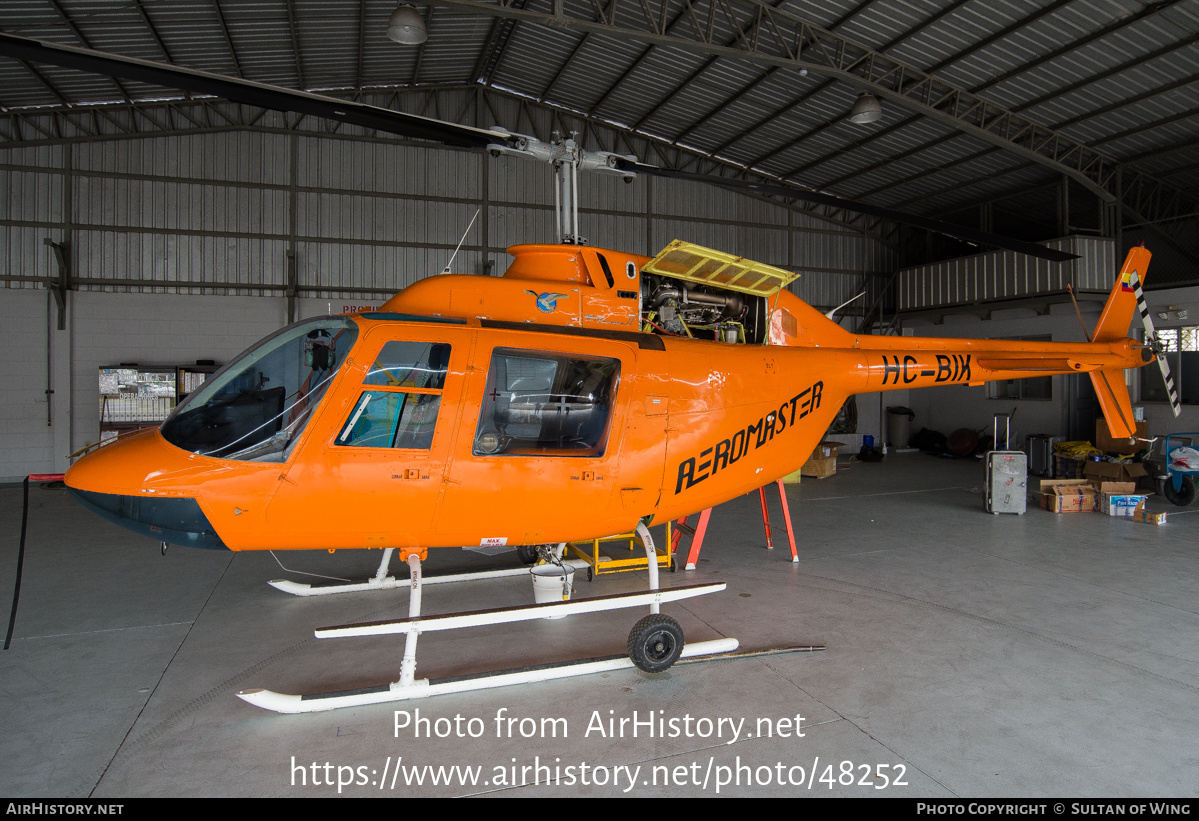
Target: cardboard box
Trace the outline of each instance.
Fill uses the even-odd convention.
[[[1144,465],[1140,463],[1116,463],[1100,461],[1086,461],[1083,474],[1086,479],[1097,482],[1110,481],[1135,483],[1138,478],[1148,475]]]
[[[845,445],[839,441],[825,440],[820,442],[811,455],[812,458],[837,458],[839,455],[839,448]]]
[[[1138,507],[1143,507],[1147,494],[1101,494],[1102,500],[1102,511],[1110,516],[1125,517],[1132,517]]]
[[[1145,510],[1143,500],[1135,509],[1132,517],[1134,521],[1154,525],[1162,525],[1166,523],[1167,519],[1167,512],[1150,512]]]
[[[1056,513],[1079,512],[1095,512],[1098,508],[1098,491],[1096,487],[1085,480],[1076,479],[1070,480],[1053,479],[1040,481],[1040,500],[1042,508]]]
[[[1134,437],[1137,441],[1131,443],[1126,439],[1112,439],[1106,420],[1100,416],[1096,423],[1096,435],[1095,442],[1096,448],[1104,453],[1134,454],[1149,447],[1145,440],[1149,440],[1149,429],[1147,421],[1137,423]]]
[[[813,456],[802,467],[800,472],[802,476],[807,476],[817,478],[825,478],[835,474],[836,470],[836,457],[817,457]]]
[[[807,461],[800,469],[800,475],[818,478],[825,478],[836,473],[836,460],[839,454],[839,448],[845,445],[841,441],[825,440],[818,444]]]

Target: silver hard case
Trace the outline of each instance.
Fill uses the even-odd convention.
[[[985,510],[993,514],[1008,513],[1023,515],[1027,508],[1028,456],[1022,451],[1005,449],[988,451],[985,456]],[[1010,448],[1010,418],[1008,414],[996,414],[994,422],[995,446],[999,443],[998,434],[1001,419],[1005,429],[1004,445]]]

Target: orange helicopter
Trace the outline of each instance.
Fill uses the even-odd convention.
[[[67,473],[66,483],[83,503],[132,529],[175,544],[242,550],[392,548],[424,558],[430,546],[533,545],[584,540],[679,518],[763,486],[794,470],[816,446],[845,400],[853,394],[1066,373],[1091,373],[1114,436],[1130,436],[1135,429],[1123,372],[1153,358],[1147,347],[1126,337],[1136,298],[1124,283],[1144,272],[1150,253],[1132,249],[1090,344],[854,336],[780,286],[787,272],[676,242],[654,259],[580,246],[525,245],[510,249],[516,260],[502,278],[441,275],[411,285],[376,312],[302,320],[261,341],[207,380],[160,428],[134,434],[84,456]],[[503,488],[515,489],[523,503],[515,505]],[[702,325],[679,318],[710,314]]]
[[[377,578],[349,589],[382,587],[393,550],[410,564],[410,619],[321,631],[318,636],[404,633],[408,639],[399,683],[316,699],[253,690],[242,697],[271,709],[293,712],[449,692],[414,679],[416,633],[464,625],[462,615],[420,619],[420,564],[430,547],[558,545],[636,530],[652,557],[648,527],[700,511],[773,482],[798,467],[821,439],[846,399],[856,394],[1058,374],[1089,373],[1113,436],[1128,437],[1136,430],[1123,372],[1153,360],[1153,346],[1127,338],[1150,255],[1143,247],[1130,251],[1089,343],[1060,343],[868,336],[851,333],[785,289],[794,273],[678,241],[653,258],[584,246],[578,236],[575,188],[578,171],[699,178],[614,154],[584,151],[570,139],[547,143],[499,129],[486,131],[175,67],[0,34],[0,54],[122,76],[225,97],[550,162],[558,178],[560,244],[510,247],[514,261],[502,278],[445,274],[418,281],[374,312],[302,320],[262,340],[209,378],[160,428],[129,435],[84,456],[66,474],[66,484],[83,504],[111,521],[165,543],[235,550],[384,549]],[[682,630],[657,608],[664,601],[722,590],[723,584],[657,590],[657,563],[650,560],[650,592],[617,598],[613,606],[651,605],[629,637],[629,656],[642,670],[663,671],[685,652]],[[609,608],[586,600],[489,613],[491,622],[543,618],[547,608],[570,613]],[[816,202],[832,198],[783,186],[704,178],[716,184]],[[934,230],[1045,256],[1058,252],[937,223]],[[930,228],[928,220],[884,214]],[[837,200],[877,214],[881,209]]]

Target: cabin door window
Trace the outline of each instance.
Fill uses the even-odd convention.
[[[451,346],[447,344],[412,341],[390,341],[385,344],[364,378],[363,385],[372,387],[361,392],[335,440],[336,445],[361,447],[415,449],[431,449],[444,386]]]
[[[494,351],[473,447],[474,455],[562,455],[599,457],[603,455],[607,440],[612,403],[619,378],[620,362],[615,358],[582,356],[499,348]]]

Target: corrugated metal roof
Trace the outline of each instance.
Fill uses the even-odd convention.
[[[945,213],[1060,179],[1060,173],[887,98],[881,122],[859,127],[844,119],[859,90],[840,80],[686,45],[710,24],[713,44],[737,46],[754,10],[747,2],[657,0],[604,2],[624,29],[644,28],[647,9],[677,42],[656,44],[627,31],[583,31],[568,19],[595,20],[597,6],[589,0],[567,0],[562,25],[514,22],[436,1],[432,6],[415,3],[429,25],[429,42],[416,48],[387,41],[384,32],[392,0],[64,0],[8,0],[0,8],[0,26],[5,32],[180,64],[292,87],[368,92],[434,84],[468,87],[480,80],[545,105],[583,114],[756,171],[832,193],[931,214]],[[1199,185],[1199,4],[1191,0],[1145,4],[1112,0],[910,0],[901,4],[852,0],[786,0],[762,6],[791,13],[1005,106],[1130,165],[1126,172],[1150,172],[1193,196]],[[177,91],[0,59],[0,119],[41,106],[125,105],[129,101],[179,99]],[[549,13],[552,0],[512,0],[512,8]],[[1031,197],[1015,209],[1043,208],[1043,197]],[[1057,219],[1048,211],[1036,215],[1046,223]],[[465,116],[466,108],[437,116]]]

